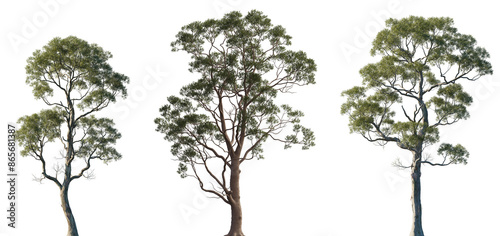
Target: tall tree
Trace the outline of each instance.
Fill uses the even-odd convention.
[[[468,152],[461,144],[453,145],[444,142],[438,147],[437,154],[442,157],[437,162],[423,155],[424,149],[428,146],[439,142],[439,128],[469,117],[467,109],[473,99],[463,88],[459,81],[474,81],[487,74],[492,74],[492,68],[487,59],[489,55],[486,50],[476,45],[476,41],[472,36],[458,33],[451,18],[427,18],[411,16],[400,20],[390,19],[386,21],[387,28],[378,33],[373,43],[372,56],[382,56],[379,62],[366,65],[360,71],[364,86],[356,86],[341,93],[348,100],[341,106],[341,113],[349,116],[349,127],[351,132],[361,134],[366,140],[383,145],[392,142],[402,149],[410,151],[413,156],[410,165],[406,166],[399,160],[395,162],[395,166],[411,169],[413,222],[410,236],[423,236],[421,197],[421,165],[426,164],[434,166],[446,166],[452,164],[467,164]]]
[[[42,171],[40,180],[47,179],[56,184],[60,190],[61,205],[68,223],[68,236],[78,236],[76,223],[69,203],[68,192],[71,182],[82,177],[91,177],[91,160],[98,159],[105,163],[122,158],[113,145],[122,135],[113,127],[114,123],[111,119],[95,117],[94,113],[103,109],[116,100],[116,96],[126,97],[125,84],[129,82],[129,78],[112,70],[111,66],[106,61],[112,57],[110,52],[105,51],[96,44],[90,44],[74,36],[63,38],[55,38],[40,50],[36,50],[27,61],[26,71],[27,75],[26,83],[33,88],[33,93],[36,99],[40,99],[52,109],[43,110],[38,113],[20,118],[21,127],[18,132],[18,138],[23,149],[20,153],[24,156],[30,156],[42,163]],[[57,140],[62,143],[64,150],[62,154],[64,163],[55,165],[52,175],[47,168],[47,150],[54,150],[47,145]],[[72,168],[76,159],[80,159],[82,168],[75,172]]]
[[[182,97],[170,96],[167,104],[160,109],[161,117],[156,119],[157,131],[165,134],[165,139],[173,143],[171,153],[178,158],[179,164],[178,173],[183,177],[191,176],[197,179],[202,190],[216,196],[231,206],[232,219],[228,236],[242,236],[242,209],[240,201],[240,165],[246,160],[263,158],[262,144],[269,139],[284,143],[287,149],[293,144],[302,144],[304,150],[314,145],[314,136],[311,130],[302,126],[299,121],[303,114],[287,105],[276,105],[274,99],[281,93],[289,93],[294,86],[301,86],[314,83],[314,74],[316,66],[313,60],[308,58],[304,52],[287,50],[291,39],[282,26],[273,26],[269,18],[261,12],[253,10],[243,17],[239,12],[228,13],[221,19],[210,19],[203,22],[194,22],[183,27],[172,44],[173,51],[183,50],[191,55],[190,71],[200,73],[200,79],[182,88],[180,92]]]

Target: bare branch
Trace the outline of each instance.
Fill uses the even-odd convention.
[[[405,166],[407,165],[402,164],[401,160],[399,158],[397,159],[391,164],[395,167],[399,169],[407,169],[412,168],[411,164],[410,166]]]
[[[60,188],[62,188],[62,185],[57,178],[52,176],[48,174],[47,175],[46,168],[46,164],[45,160],[43,156],[43,143],[41,143],[40,146],[40,153],[38,154],[36,154],[38,158],[42,163],[42,175],[43,177],[52,181]]]
[[[204,183],[198,174],[196,170],[196,165],[193,163],[191,163],[191,167],[192,167],[194,173],[194,177],[198,180],[200,187],[203,191],[214,194],[215,195],[224,201],[225,203],[230,204],[229,199],[227,199],[227,195],[223,194],[222,192],[218,192],[214,190],[208,189],[207,190],[204,186]]]
[[[447,163],[433,163],[429,161],[420,161],[420,163],[425,164],[430,164],[432,166],[447,166],[452,163],[449,162]]]

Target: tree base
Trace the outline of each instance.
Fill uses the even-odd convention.
[[[421,228],[418,230],[411,229],[413,230],[410,232],[410,236],[424,236],[423,230]]]
[[[226,236],[246,236],[241,232],[237,232],[233,233],[231,232],[225,235]]]

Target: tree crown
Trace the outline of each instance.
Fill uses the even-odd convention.
[[[301,86],[314,83],[315,62],[303,52],[286,50],[291,43],[291,38],[282,26],[273,26],[269,18],[261,12],[253,10],[243,17],[239,12],[228,13],[221,19],[210,19],[203,22],[194,22],[183,27],[172,44],[173,51],[185,51],[191,55],[190,71],[200,73],[200,79],[182,88],[180,92],[182,98],[170,96],[167,104],[160,109],[161,117],[156,119],[157,131],[164,133],[167,140],[174,142],[171,151],[181,162],[179,173],[186,177],[187,165],[191,165],[195,159],[205,160],[215,157],[222,159],[228,166],[231,161],[229,157],[241,154],[240,162],[254,157],[263,158],[261,144],[269,138],[285,143],[285,148],[289,148],[292,144],[302,144],[304,150],[314,145],[314,136],[311,130],[302,126],[299,121],[303,114],[287,105],[278,105],[273,101],[279,93],[287,93],[295,86]],[[290,134],[283,137],[278,136],[288,124],[293,126]]]
[[[117,94],[125,98],[127,94],[125,84],[129,82],[129,78],[122,74],[113,71],[112,67],[108,64],[107,60],[111,58],[112,54],[95,44],[90,44],[83,40],[72,36],[63,39],[56,37],[40,50],[36,50],[31,57],[28,58],[26,69],[27,76],[26,83],[33,88],[33,93],[36,99],[41,99],[49,105],[54,106],[55,105],[67,110],[69,105],[67,99],[69,98],[71,103],[82,110],[93,111],[99,110],[105,107],[111,102],[115,102]],[[63,93],[66,99],[54,102],[48,101],[54,94],[54,89]]]
[[[380,62],[368,64],[360,70],[364,86],[356,86],[341,93],[348,100],[341,106],[341,113],[349,116],[350,131],[360,133],[366,140],[384,145],[389,142],[395,142],[399,147],[415,152],[420,152],[422,148],[439,141],[439,126],[450,125],[470,116],[467,110],[473,99],[458,82],[465,80],[474,81],[485,75],[492,74],[492,66],[487,60],[490,54],[483,48],[476,46],[476,41],[472,36],[458,33],[451,18],[427,18],[411,16],[400,20],[390,19],[386,21],[387,28],[379,32],[373,42],[372,54],[381,56]],[[443,156],[450,155],[455,157],[450,159],[454,163],[466,163],[462,157],[469,156],[462,145],[453,146],[442,144],[438,154]],[[401,105],[400,113],[396,113],[393,108],[395,104]]]

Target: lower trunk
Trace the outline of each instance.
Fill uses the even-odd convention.
[[[242,210],[241,205],[239,199],[238,200],[238,201],[232,204],[231,205],[231,211],[232,215],[231,222],[231,227],[229,233],[225,236],[244,236],[244,235],[242,231]]]
[[[67,187],[63,187],[60,194],[61,200],[61,205],[63,209],[68,225],[68,231],[67,236],[78,236],[78,233],[75,219],[74,218],[72,211],[70,207],[68,196],[68,189]]]
[[[239,158],[234,158],[236,159],[232,161],[231,172],[230,185],[231,191],[228,197],[229,202],[231,207],[231,227],[229,233],[225,236],[244,236],[242,229],[242,209],[240,199],[240,190],[239,181],[240,175],[239,162]]]
[[[421,172],[421,164],[415,161],[420,159],[418,158],[414,159],[414,165],[411,172],[412,180],[412,198],[411,196],[413,213],[412,222],[412,226],[410,236],[424,236],[422,224],[422,217],[421,194],[421,184],[420,180]]]

